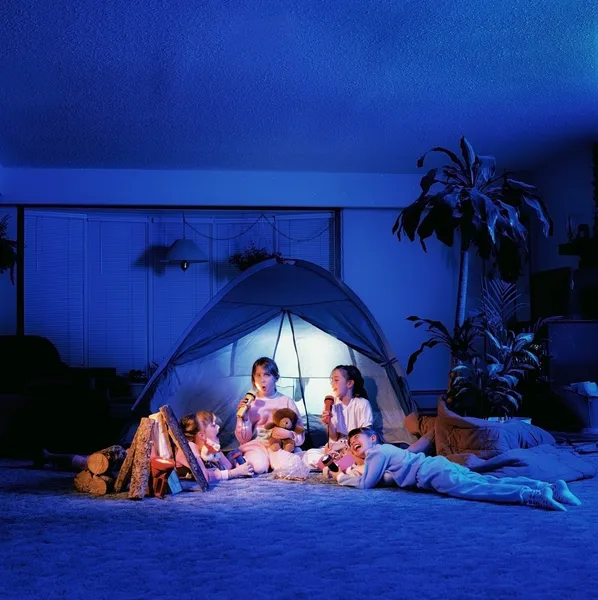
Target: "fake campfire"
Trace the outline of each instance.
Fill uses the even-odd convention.
[[[165,404],[160,408],[158,413],[142,418],[128,452],[120,446],[111,446],[90,455],[87,460],[87,468],[79,473],[74,480],[74,486],[80,492],[98,495],[128,491],[128,499],[141,500],[146,496],[163,498],[166,493],[175,494],[183,490],[175,469],[175,448],[180,450],[188,462],[190,470],[201,491],[207,491],[208,483],[171,407]]]

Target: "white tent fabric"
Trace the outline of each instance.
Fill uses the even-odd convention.
[[[276,388],[295,399],[302,413],[313,444],[324,443],[323,428],[319,419],[325,394],[330,393],[329,375],[337,364],[354,364],[362,371],[375,416],[375,425],[388,442],[413,441],[403,424],[405,415],[416,409],[404,377],[382,332],[368,309],[346,285],[323,268],[307,261],[271,259],[258,264],[244,272],[226,287],[205,307],[176,344],[171,354],[156,371],[137,400],[134,409],[155,412],[164,404],[170,404],[178,416],[199,410],[213,411],[222,419],[221,440],[225,448],[234,445],[235,410],[239,400],[251,386],[251,369],[254,361],[263,355],[276,359],[281,377]]]

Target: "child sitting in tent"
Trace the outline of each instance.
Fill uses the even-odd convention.
[[[239,448],[243,453],[245,458],[253,467],[256,474],[266,473],[270,468],[274,470],[288,467],[293,461],[292,454],[285,450],[270,451],[268,442],[271,435],[277,439],[285,439],[292,438],[295,444],[295,453],[304,441],[304,434],[286,430],[276,427],[270,430],[265,426],[273,422],[273,414],[277,409],[286,408],[293,410],[297,415],[297,425],[303,427],[303,422],[295,402],[289,397],[277,391],[276,384],[279,378],[279,372],[278,367],[273,359],[266,357],[261,357],[254,362],[252,369],[252,386],[257,393],[255,399],[251,402],[247,411],[241,416],[237,416],[235,435],[240,444]],[[238,411],[246,407],[245,398],[239,404]]]
[[[566,511],[564,504],[573,505],[580,505],[581,501],[570,491],[565,481],[559,480],[553,484],[525,477],[501,478],[480,474],[440,456],[431,457],[421,453],[414,453],[389,444],[379,444],[376,432],[370,428],[356,428],[349,433],[350,452],[357,458],[364,460],[363,474],[359,475],[339,472],[333,474],[339,484],[366,489],[372,488],[379,484],[394,485],[404,488],[417,488],[436,492],[458,498],[481,501],[501,503],[522,504],[552,510]]]
[[[330,383],[334,396],[331,400],[330,411],[326,405],[321,417],[323,422],[328,428],[328,442],[324,447],[310,449],[306,451],[303,458],[306,465],[314,469],[322,469],[323,465],[321,460],[326,454],[338,461],[347,450],[347,438],[348,432],[358,427],[373,427],[373,415],[371,405],[367,398],[363,377],[359,369],[352,365],[339,365],[331,372]],[[354,462],[347,452],[346,464],[340,464],[342,470]]]
[[[254,468],[248,463],[235,466],[218,450],[214,453],[214,441],[217,445],[219,427],[216,415],[202,410],[195,414],[188,414],[182,417],[180,421],[181,428],[189,443],[191,450],[195,456],[207,481],[211,482],[242,477],[252,477]],[[191,473],[188,462],[181,451],[177,450],[175,459],[177,474],[184,479]],[[207,455],[203,448],[209,448],[209,460],[205,461],[203,457]]]

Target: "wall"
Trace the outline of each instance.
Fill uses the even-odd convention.
[[[12,335],[16,333],[16,288],[11,284],[9,272],[0,274],[0,335]],[[14,207],[4,206],[0,206],[0,218],[9,215],[8,228],[8,235],[9,239],[15,240],[17,232],[17,212]],[[6,183],[6,170],[0,164],[0,205],[6,201],[5,195]]]
[[[554,223],[554,235],[545,239],[537,225],[532,228],[531,261],[532,272],[564,267],[578,267],[578,257],[558,256],[558,245],[567,242],[566,229],[566,218],[570,213],[576,224],[587,223],[592,227],[593,219],[593,175],[592,146],[588,144],[580,147],[570,148],[562,155],[554,158],[530,175],[528,181],[539,188]]]
[[[411,314],[441,320],[450,325],[454,318],[458,265],[457,255],[431,239],[427,255],[418,243],[400,242],[392,235],[391,228],[401,207],[413,201],[418,196],[420,175],[384,175],[309,173],[111,171],[86,170],[6,169],[4,203],[84,205],[150,205],[343,207],[343,271],[345,280],[369,307],[384,331],[401,364],[406,368],[408,357],[427,337],[404,319]],[[423,354],[408,381],[414,390],[440,389],[446,386],[448,355],[444,349],[435,348]],[[478,287],[479,272],[474,265],[471,281],[472,296]],[[10,311],[3,319],[8,325],[14,317]]]
[[[404,199],[415,199],[421,175],[356,174],[269,172],[215,171],[74,170],[66,169],[15,169],[5,169],[5,189],[1,202],[8,203],[31,204],[166,205],[223,206],[336,207],[391,207],[400,206]]]
[[[414,329],[413,323],[405,319],[411,315],[438,320],[450,327],[454,323],[459,269],[459,253],[430,238],[426,243],[428,250],[426,254],[417,240],[413,243],[406,239],[399,240],[390,232],[399,211],[388,209],[384,210],[348,209],[343,211],[343,279],[361,298],[370,309],[389,340],[403,369],[407,368],[409,356],[429,337],[424,328]],[[407,378],[413,390],[437,390],[446,388],[449,354],[443,346],[425,350],[419,357],[412,374]],[[476,308],[479,294],[481,265],[474,257],[471,262],[468,309]],[[433,395],[431,402],[436,403]]]

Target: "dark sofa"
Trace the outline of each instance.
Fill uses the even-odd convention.
[[[32,335],[17,336],[3,335],[0,339],[0,351],[2,370],[0,381],[0,456],[37,459],[43,447],[54,452],[88,453],[112,443],[114,433],[110,425],[107,387],[97,383],[103,379],[97,372],[114,371],[70,368],[62,361],[58,351],[52,342],[43,337]]]

